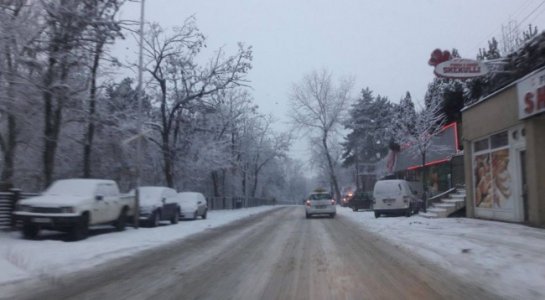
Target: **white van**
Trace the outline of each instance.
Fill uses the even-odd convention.
[[[411,188],[410,184],[405,180],[394,179],[392,180],[381,180],[376,182],[373,193],[373,208],[376,218],[380,217],[383,214],[387,214],[404,215],[408,217],[413,213],[418,213],[422,201],[415,196],[417,194]]]

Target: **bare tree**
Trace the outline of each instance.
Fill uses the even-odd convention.
[[[240,167],[242,147],[240,137],[246,123],[257,116],[257,106],[254,104],[250,95],[246,90],[236,89],[232,90],[225,90],[211,96],[213,103],[214,113],[209,115],[215,143],[224,143],[228,146],[225,152],[226,156],[226,160],[223,165],[218,163],[211,173],[213,188],[213,195],[217,197],[220,196],[220,187],[224,196],[226,191],[225,182],[225,174],[229,168],[234,170]]]
[[[7,186],[13,185],[14,168],[17,145],[20,141],[20,132],[29,110],[29,105],[24,94],[29,90],[21,79],[27,77],[30,70],[25,64],[23,58],[29,51],[42,29],[38,16],[39,12],[29,1],[19,0],[3,1],[0,5],[0,120],[3,129],[0,133],[0,148],[2,152],[2,170],[0,181]]]
[[[399,110],[397,112],[391,129],[395,142],[400,145],[412,154],[421,158],[422,166],[422,184],[424,195],[424,210],[427,210],[427,188],[426,183],[427,171],[425,167],[427,161],[426,158],[427,153],[431,150],[441,151],[440,146],[432,144],[432,139],[442,131],[445,123],[445,116],[442,112],[441,100],[435,99],[435,101],[430,101],[429,105],[419,112],[415,112],[411,101],[410,105],[402,105],[398,106]]]
[[[250,196],[255,198],[258,186],[260,173],[266,165],[272,162],[276,158],[280,158],[285,157],[287,151],[288,151],[291,141],[289,134],[275,134],[271,129],[272,123],[272,117],[266,116],[260,119],[263,120],[254,129],[257,131],[254,133],[256,138],[253,144],[250,155],[253,184],[251,188]]]
[[[247,48],[240,44],[237,54],[226,57],[222,49],[216,52],[216,56],[209,61],[207,65],[201,67],[197,62],[197,56],[205,45],[205,40],[195,24],[195,20],[192,16],[186,20],[182,26],[174,29],[173,34],[167,35],[158,24],[153,24],[147,32],[144,42],[146,57],[151,61],[146,68],[158,88],[159,116],[159,123],[153,123],[153,129],[159,132],[161,141],[153,140],[161,149],[164,160],[164,175],[168,186],[174,186],[173,166],[176,159],[176,150],[178,142],[178,134],[181,129],[181,124],[184,110],[200,105],[206,105],[205,98],[220,91],[236,87],[245,83],[245,75],[251,67],[252,52],[251,47]]]
[[[98,73],[101,61],[105,54],[105,46],[112,42],[117,38],[122,37],[121,33],[120,21],[116,20],[117,13],[125,0],[86,0],[89,19],[91,19],[90,28],[87,39],[90,45],[88,50],[91,61],[89,65],[90,77],[89,101],[88,102],[88,121],[84,139],[83,160],[83,177],[87,178],[91,176],[91,156],[93,141],[95,133],[96,105],[98,88],[97,83]]]
[[[345,79],[340,81],[338,85],[333,84],[332,76],[330,72],[326,70],[314,71],[304,77],[300,83],[294,85],[290,96],[291,106],[291,118],[293,123],[315,134],[320,140],[320,145],[323,149],[323,153],[327,162],[330,179],[334,189],[336,200],[340,199],[340,190],[335,171],[335,164],[330,149],[330,140],[342,123],[350,103],[350,92],[353,86],[353,79]]]

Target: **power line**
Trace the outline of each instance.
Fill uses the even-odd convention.
[[[510,15],[507,20],[502,23],[505,23],[512,19],[517,19],[517,16],[521,14],[528,6],[532,0],[528,0],[520,6],[519,7],[511,17]],[[473,46],[473,48],[480,47],[481,44],[489,40],[500,32],[501,30],[502,29],[498,28],[479,42]],[[521,24],[528,18],[533,14],[544,4],[545,4],[545,0],[544,0],[525,17],[522,21],[516,23],[518,27]],[[536,17],[540,15],[538,13],[538,15]]]
[[[545,4],[545,0],[543,1],[531,12],[520,22],[518,23],[519,27],[521,23],[525,21],[532,15],[542,6]]]
[[[542,14],[545,12],[545,7],[543,7],[540,12],[539,12],[527,23],[531,24]]]

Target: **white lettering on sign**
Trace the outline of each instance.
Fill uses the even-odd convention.
[[[473,60],[467,59],[462,59],[458,58],[443,62],[437,65],[435,69],[435,74],[440,77],[455,78],[470,78],[485,75],[488,71],[485,65],[481,62]]]

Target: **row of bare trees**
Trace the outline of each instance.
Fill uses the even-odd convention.
[[[426,162],[426,155],[432,147],[432,138],[440,132],[445,121],[445,117],[442,111],[442,102],[435,96],[426,107],[417,111],[409,93],[398,103],[391,103],[386,97],[374,96],[369,88],[363,89],[360,98],[354,102],[351,96],[354,81],[349,78],[340,79],[337,83],[333,80],[332,73],[326,70],[310,72],[298,83],[293,86],[291,95],[292,121],[306,132],[310,133],[309,138],[313,166],[320,172],[328,177],[327,184],[322,180],[318,182],[324,187],[330,186],[337,199],[341,198],[341,184],[349,185],[354,179],[346,176],[346,169],[341,168],[341,162],[344,158],[344,167],[361,163],[375,163],[384,158],[389,148],[393,147],[408,146],[413,155],[421,159],[423,166]],[[342,131],[343,127],[348,131],[347,135]],[[339,175],[345,177],[340,180]]]
[[[230,55],[220,48],[208,59],[202,57],[207,40],[197,27],[195,18],[191,17],[174,29],[164,29],[158,24],[146,24],[144,34],[145,85],[141,96],[144,100],[143,136],[137,132],[138,124],[137,94],[132,78],[119,79],[119,74],[132,65],[123,66],[111,54],[116,41],[130,35],[134,22],[119,20],[118,14],[126,0],[84,0],[80,1],[58,0],[8,0],[0,3],[0,119],[1,181],[5,186],[15,185],[26,189],[39,190],[56,178],[77,177],[102,177],[115,179],[125,188],[134,187],[136,172],[136,140],[142,138],[145,162],[142,168],[142,183],[202,191],[211,196],[283,197],[290,194],[289,187],[301,171],[292,169],[293,161],[286,157],[290,144],[290,135],[273,131],[274,119],[260,113],[248,89],[249,83],[246,77],[252,66],[252,48],[242,44]]]

